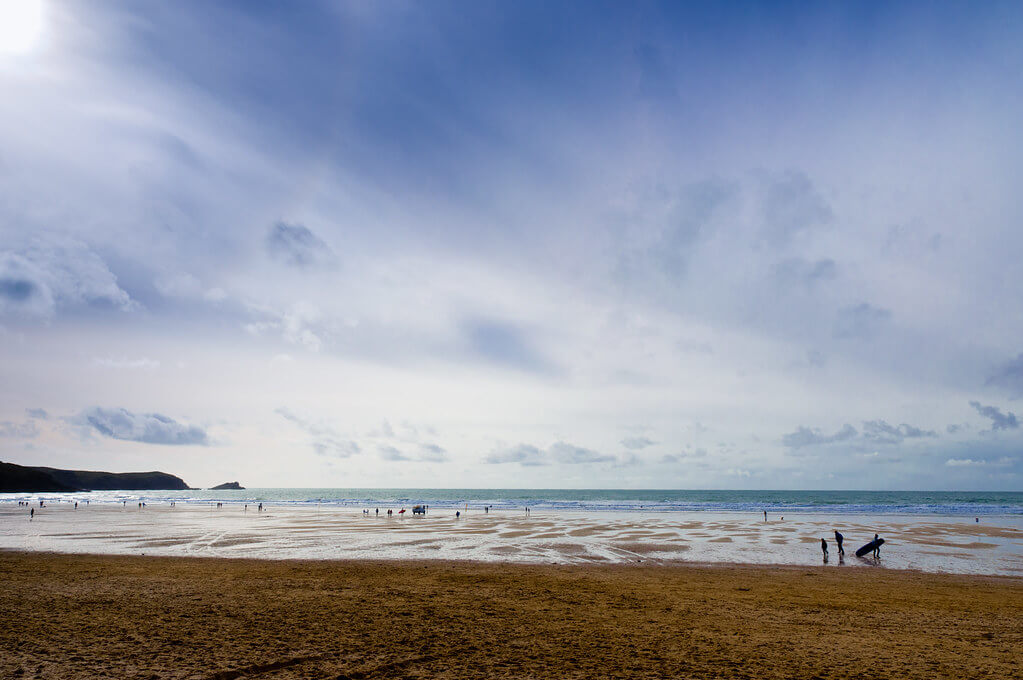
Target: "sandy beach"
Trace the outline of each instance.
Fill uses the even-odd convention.
[[[30,522],[27,508],[0,504],[0,549],[76,553],[283,559],[462,560],[543,564],[627,564],[732,563],[822,566],[821,537],[830,543],[829,569],[869,568],[912,569],[941,573],[1023,575],[1023,516],[987,516],[975,523],[972,517],[940,516],[808,514],[770,517],[768,523],[751,513],[671,512],[588,512],[538,511],[532,513],[472,510],[457,517],[452,509],[432,511],[425,517],[363,515],[361,509],[349,507],[272,506],[260,514],[255,505],[212,506],[152,504],[141,510],[136,505],[82,504],[76,511],[69,502],[38,507]],[[887,541],[879,562],[854,558],[852,552],[879,532]],[[837,527],[846,537],[846,557],[840,560],[832,531]]]
[[[0,678],[185,678],[226,680],[236,678],[591,678],[626,677],[757,678],[1020,678],[1019,650],[1023,644],[1023,581],[1017,578],[938,575],[893,570],[728,566],[547,566],[458,562],[284,561],[74,555],[0,552],[0,617]]]

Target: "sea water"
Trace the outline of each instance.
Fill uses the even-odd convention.
[[[0,494],[0,503],[46,499],[50,502],[89,501],[93,503],[155,503],[204,504],[212,503],[241,504],[384,507],[427,505],[437,509],[487,506],[503,510],[526,508],[559,511],[674,512],[740,512],[852,514],[944,515],[949,516],[1023,515],[1023,492],[899,491],[687,490],[455,489],[400,488],[252,488],[241,490],[121,491],[100,491],[69,493]]]

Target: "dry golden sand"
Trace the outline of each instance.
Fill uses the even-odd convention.
[[[1023,677],[1023,579],[950,576],[885,570],[758,567],[531,566],[448,562],[415,563],[274,561],[65,555],[0,552],[0,678],[517,678],[1008,678]]]

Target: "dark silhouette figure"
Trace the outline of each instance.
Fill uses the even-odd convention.
[[[765,510],[763,511],[764,517],[764,521],[767,522],[767,511]]]
[[[841,533],[836,530],[834,530],[835,539],[837,544],[838,550],[838,555],[844,555],[844,550],[843,545],[844,537]]]
[[[824,563],[828,561],[828,546],[826,541],[823,537],[821,540],[821,545],[823,556]]]
[[[34,518],[34,508],[30,508],[30,520]]]
[[[876,542],[879,538],[878,534],[875,534],[874,539],[875,543],[875,547],[873,551],[873,556],[875,559],[879,559],[879,554],[880,546],[876,544]]]

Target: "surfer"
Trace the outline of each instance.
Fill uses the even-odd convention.
[[[874,539],[874,544],[875,546],[873,550],[873,556],[875,559],[879,559],[879,554],[880,546],[878,542],[879,537],[878,534],[875,534]]]
[[[834,530],[835,539],[837,544],[838,550],[838,555],[844,555],[844,550],[843,545],[844,537],[838,530]]]

